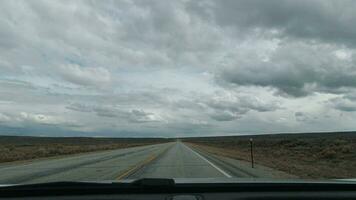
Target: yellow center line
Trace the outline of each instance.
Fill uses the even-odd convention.
[[[144,160],[143,161],[138,163],[130,168],[126,170],[115,179],[117,180],[121,180],[125,178],[134,173],[146,165],[153,161],[161,155],[165,153],[169,148],[167,147],[165,150],[158,154],[154,154],[148,157]]]

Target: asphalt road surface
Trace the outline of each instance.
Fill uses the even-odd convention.
[[[254,169],[244,162],[239,161],[214,155],[194,149],[181,142],[168,143],[115,150],[110,151],[89,153],[58,158],[52,158],[30,161],[9,163],[0,165],[0,184],[31,183],[59,181],[95,181],[129,179],[146,177],[153,178],[209,178],[224,177],[228,178],[235,177],[250,177],[250,178],[275,176],[276,171],[262,167],[258,167]]]
[[[231,177],[231,175],[226,172],[219,167],[209,161],[204,157],[186,145],[180,142],[177,142],[170,148],[159,158],[150,164],[146,166],[141,170],[130,176],[130,178],[138,178],[142,177],[151,178],[199,178],[222,177]]]

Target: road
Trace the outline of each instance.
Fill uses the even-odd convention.
[[[211,155],[206,152],[201,152],[186,145],[181,142],[168,143],[137,147],[101,152],[89,153],[58,158],[52,158],[32,161],[8,163],[0,165],[0,184],[30,183],[56,181],[92,181],[115,180],[147,177],[154,178],[191,178],[240,177],[268,177],[271,173],[266,169],[252,169],[244,163],[239,161],[227,158],[221,158]]]
[[[153,178],[199,178],[222,177],[231,177],[228,173],[224,171],[214,164],[212,163],[192,149],[186,145],[180,142],[176,142],[172,147],[168,149],[166,153],[149,165],[145,166],[143,169],[132,175],[129,177],[132,178],[148,177]]]

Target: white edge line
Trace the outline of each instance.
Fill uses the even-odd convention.
[[[194,153],[209,164],[220,172],[224,175],[229,178],[232,178],[232,176],[228,174],[228,173],[224,171],[220,168],[214,164],[198,153],[189,147],[183,144],[185,146]]]

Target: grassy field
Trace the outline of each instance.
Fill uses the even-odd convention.
[[[13,136],[0,136],[0,162],[7,162],[32,159],[55,156],[72,154],[95,151],[117,149],[138,146],[168,142],[168,139],[154,138],[96,138],[74,137],[35,137]]]
[[[211,137],[193,138],[186,138],[182,140],[212,153],[226,156],[242,160],[250,161],[250,148],[249,139],[253,138],[255,162],[262,165],[277,169],[302,178],[316,178],[320,179],[331,178],[356,178],[356,132],[343,132],[338,133],[320,133],[298,134],[280,134],[270,135],[248,136]]]

